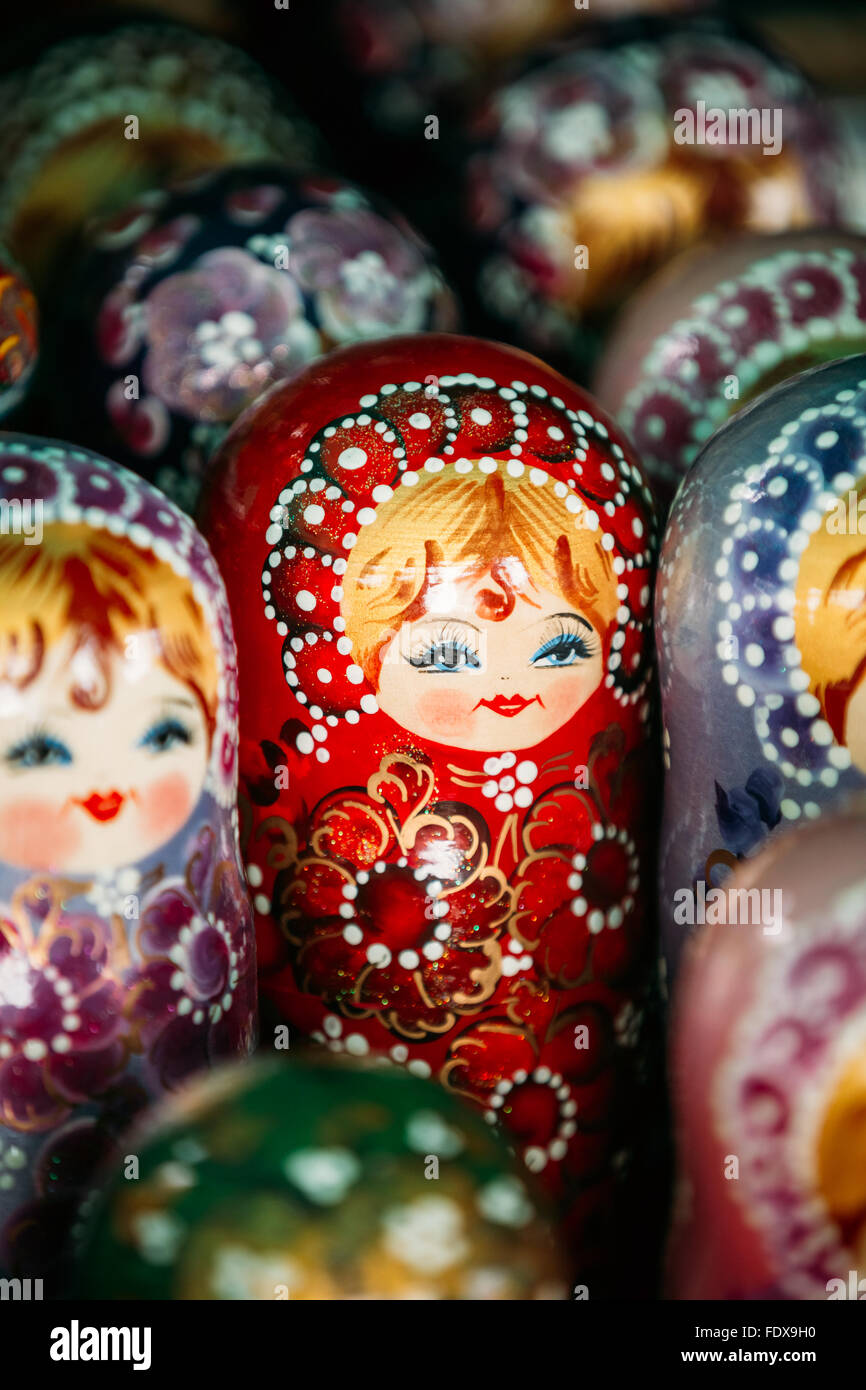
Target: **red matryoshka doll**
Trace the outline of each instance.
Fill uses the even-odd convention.
[[[384,1055],[473,1099],[510,1134],[527,1164],[559,1195],[580,1193],[572,1218],[585,1268],[594,1266],[615,1178],[627,1169],[631,1090],[650,945],[646,905],[655,812],[650,770],[649,613],[655,531],[650,495],[634,456],[590,398],[527,354],[467,337],[422,335],[344,349],[274,389],[237,422],[218,456],[202,522],[226,579],[240,645],[244,839],[259,933],[261,988],[282,1019],[336,1052]]]
[[[786,833],[738,870],[724,890],[755,902],[754,925],[716,925],[690,943],[676,993],[673,1063],[679,1158],[678,1195],[669,1254],[669,1294],[678,1299],[866,1299],[866,803],[858,799],[846,810]]]
[[[148,1100],[219,1059],[250,1052],[255,1016],[255,942],[239,854],[236,809],[236,657],[224,589],[211,554],[190,520],[149,485],[93,454],[24,435],[0,435],[0,922],[0,1269],[17,1277],[45,1277],[45,1297],[60,1288],[70,1226],[118,1132]]]

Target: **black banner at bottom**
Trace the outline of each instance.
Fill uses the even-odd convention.
[[[420,1304],[382,1305],[371,1327],[369,1306],[354,1309],[350,1303],[319,1305],[290,1302],[41,1302],[14,1295],[28,1292],[6,1286],[0,1304],[0,1342],[16,1363],[61,1386],[75,1376],[98,1380],[101,1371],[154,1376],[191,1370],[198,1378],[213,1372],[223,1386],[236,1374],[247,1378],[258,1368],[270,1375],[281,1365],[291,1374],[293,1344],[315,1354],[317,1317],[323,1317],[319,1355],[327,1356],[342,1345],[341,1363],[348,1368],[352,1343],[342,1339],[359,1329],[368,1352],[358,1352],[359,1365],[366,1362],[371,1343],[389,1327],[386,1343],[403,1345],[407,1336],[441,1343],[453,1333],[470,1343],[481,1335],[485,1344],[485,1381],[490,1377],[489,1355],[501,1345],[507,1357],[514,1355],[514,1305],[486,1303],[479,1325],[479,1305],[451,1304],[444,1324],[442,1310]],[[666,1373],[675,1366],[695,1370],[704,1367],[810,1368],[826,1382],[829,1372],[857,1362],[862,1349],[866,1310],[836,1306],[842,1299],[819,1303],[748,1302],[724,1303],[580,1302],[527,1306],[521,1318],[521,1346],[528,1350],[533,1332],[572,1337],[575,1372],[582,1363],[614,1372]],[[492,1324],[503,1318],[501,1340]],[[559,1341],[559,1356],[571,1344]],[[461,1354],[454,1347],[454,1366]]]

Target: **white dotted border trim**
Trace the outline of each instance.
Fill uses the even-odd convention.
[[[216,636],[217,678],[217,712],[205,785],[223,808],[236,804],[237,767],[228,781],[221,770],[220,756],[224,738],[228,736],[237,750],[238,730],[237,715],[230,712],[230,706],[237,710],[237,681],[236,658],[229,606],[220,572],[204,540],[190,518],[145,481],[109,461],[83,451],[0,437],[0,482],[19,483],[26,475],[24,468],[7,459],[16,455],[49,468],[57,480],[59,493],[52,499],[42,499],[44,524],[55,522],[80,523],[126,538],[139,550],[150,551],[191,584],[193,594],[203,613],[207,629]],[[74,502],[79,481],[66,465],[70,463],[92,465],[94,472],[87,482],[98,488],[114,485],[123,488],[124,500],[109,512],[96,507],[82,508]],[[179,526],[178,541],[154,534],[145,524],[129,520],[138,512],[144,499],[158,503],[164,514]],[[209,582],[205,584],[195,572],[190,557],[197,547],[199,560]]]
[[[689,443],[683,449],[680,467],[674,467],[667,455],[654,455],[650,446],[643,449],[643,459],[654,475],[676,481],[693,461],[708,438],[731,414],[731,404],[718,389],[725,375],[736,375],[742,397],[747,394],[782,363],[819,348],[835,338],[866,343],[866,320],[856,312],[861,293],[853,273],[855,264],[866,265],[866,244],[862,253],[843,246],[806,252],[784,251],[751,264],[740,276],[720,283],[713,291],[695,298],[691,311],[656,339],[641,366],[638,382],[626,396],[617,416],[630,437],[638,433],[640,410],[646,401],[661,392],[685,406],[691,418]],[[831,317],[812,316],[802,326],[793,323],[795,285],[783,291],[780,281],[797,268],[831,270],[842,290],[843,304]],[[756,342],[745,355],[734,348],[731,331],[745,323],[748,312],[745,305],[726,302],[743,290],[757,289],[769,294],[779,319],[779,338]],[[682,351],[684,344],[710,340],[718,347],[720,364],[728,370],[704,388],[700,384],[696,358]],[[653,435],[653,419],[657,422],[656,436],[663,438],[665,421],[659,416],[646,419],[640,432]],[[670,362],[676,362],[676,377],[671,376]]]
[[[715,567],[717,596],[726,616],[717,623],[717,655],[722,663],[722,680],[734,688],[738,704],[753,709],[754,724],[763,754],[791,784],[780,808],[785,820],[818,817],[821,807],[813,800],[802,801],[795,789],[815,786],[835,788],[840,774],[851,766],[849,750],[834,743],[831,728],[820,715],[819,701],[808,691],[809,679],[794,641],[795,585],[801,556],[813,533],[820,528],[829,509],[866,474],[866,450],[856,462],[856,475],[842,468],[828,479],[820,465],[791,450],[791,437],[804,425],[825,418],[830,426],[836,417],[850,421],[866,435],[866,411],[853,404],[866,389],[866,379],[856,388],[839,389],[833,400],[820,407],[807,407],[770,442],[764,462],[749,467],[732,487],[722,519],[732,532],[722,543],[721,556]],[[736,664],[728,657],[739,621],[759,607],[769,611],[774,606],[779,610],[773,624],[773,636],[783,647],[789,687],[785,693],[766,693],[743,677],[742,663]],[[753,536],[758,548],[762,530],[785,538],[785,557],[778,566],[779,588],[774,595],[745,595],[741,603],[731,582],[734,542]],[[768,471],[781,463],[812,485],[812,495],[793,530],[786,534],[769,518],[748,517],[748,507],[755,488],[761,487]],[[799,716],[809,720],[809,735],[816,750],[824,749],[824,765],[819,771],[796,767],[785,755],[785,746],[794,747],[800,738],[795,729],[783,728],[781,750],[771,736],[770,717],[789,700]],[[767,655],[759,643],[751,642],[742,654],[745,663],[759,669]],[[767,487],[767,494],[781,499],[787,490],[787,478],[778,474]],[[817,438],[818,447],[831,448],[837,441],[837,433],[830,427]]]
[[[607,552],[616,549],[615,536],[604,528],[600,513],[612,518],[634,488],[646,506],[652,504],[639,470],[628,462],[621,447],[610,439],[606,426],[584,409],[574,411],[540,385],[516,380],[500,388],[492,378],[466,373],[438,377],[436,403],[444,406],[448,426],[442,453],[450,457],[428,456],[422,469],[435,474],[451,463],[457,473],[466,474],[476,468],[489,475],[502,466],[512,479],[525,476],[535,487],[550,484],[580,527],[602,532],[601,544]],[[456,412],[443,390],[457,385],[496,392],[512,410],[515,441],[509,448],[510,459],[453,457],[459,429]],[[553,476],[542,467],[525,464],[520,457],[528,436],[525,397],[549,401],[566,416],[574,436],[573,474],[567,481]],[[283,489],[271,510],[265,539],[272,548],[262,578],[265,617],[276,620],[270,587],[271,573],[284,558],[294,559],[300,548],[291,544],[282,549],[284,507],[306,492],[333,502],[343,496],[341,509],[363,526],[375,523],[377,512],[368,506],[360,508],[335,484],[318,477],[308,482],[302,476]],[[618,577],[617,596],[620,601],[604,682],[622,705],[636,704],[648,690],[649,674],[631,692],[622,688],[621,650],[630,631],[644,631],[647,622],[635,617],[628,605],[629,592],[622,575],[651,565],[652,552],[642,519],[635,517],[632,528],[637,541],[646,538],[646,548],[633,557],[615,556],[611,566]],[[338,715],[328,714],[301,689],[291,649],[284,654],[285,678],[300,704],[307,705],[315,723],[311,732],[299,734],[295,744],[302,754],[314,753],[318,762],[327,762],[331,754],[322,745],[341,718],[352,724],[380,708],[372,691],[360,696],[358,706]],[[587,458],[588,430],[592,430],[614,455],[624,485],[597,509],[577,496],[578,481]],[[373,417],[365,412],[379,406],[398,391],[409,394],[425,390],[419,381],[389,383],[359,399],[361,413],[338,422],[342,429],[373,424]],[[394,444],[393,454],[402,486],[416,485],[419,471],[409,468],[397,435],[384,419],[373,426],[385,443]],[[299,550],[306,559],[315,559],[339,579],[345,572],[347,561],[307,546]],[[341,616],[320,636],[347,656],[352,648]],[[352,445],[339,456],[343,466],[351,470],[364,466],[367,454]],[[295,654],[318,641],[320,634],[311,630],[288,641]],[[314,500],[303,513],[310,526],[324,521],[324,509]],[[302,473],[312,472],[321,444],[315,439],[300,467]],[[409,418],[409,424],[420,431],[431,427],[430,415],[420,409]],[[370,494],[377,505],[391,499],[394,489],[381,483]],[[303,589],[295,598],[301,610],[314,611],[316,597]],[[365,679],[359,665],[349,664],[348,679],[359,686]],[[604,462],[600,471],[608,483],[617,479],[612,465]],[[344,550],[352,549],[358,533],[350,531],[341,539]],[[469,414],[478,425],[490,422],[476,417],[487,413],[477,404]],[[547,431],[556,444],[565,438],[558,426],[550,426]],[[280,636],[288,636],[288,625],[282,619],[275,623]],[[338,426],[333,424],[322,430],[322,438],[333,437]],[[338,603],[343,594],[339,583],[332,588],[331,597]],[[650,604],[649,581],[640,594],[645,605]],[[322,667],[321,680],[331,679]]]
[[[761,1042],[772,1026],[786,1020],[787,980],[801,956],[821,947],[838,943],[857,954],[866,968],[866,925],[862,917],[839,912],[839,896],[822,919],[799,928],[793,940],[770,952],[764,961],[751,1006],[737,1022],[729,1048],[729,1055],[715,1078],[712,1101],[719,1135],[740,1157],[740,1184],[760,1218],[760,1227],[781,1266],[785,1286],[794,1298],[827,1298],[825,1283],[816,1283],[808,1268],[819,1253],[823,1255],[828,1277],[845,1277],[853,1255],[842,1244],[836,1227],[818,1193],[815,1160],[816,1137],[835,1076],[851,1056],[866,1047],[866,1018],[863,999],[836,1031],[824,1037],[825,1049],[816,1071],[806,1075],[792,1065],[777,1064],[769,1070],[774,1087],[787,1088],[792,1120],[785,1135],[748,1137],[743,1129],[740,1093],[745,1080],[758,1077],[754,1059],[761,1054]],[[773,1192],[787,1179],[800,1195],[788,1224],[779,1220]],[[796,1247],[790,1243],[796,1233]]]

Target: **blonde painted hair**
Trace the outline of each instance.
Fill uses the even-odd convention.
[[[382,652],[404,623],[424,616],[426,592],[435,578],[479,577],[494,566],[497,582],[507,590],[517,580],[507,561],[517,559],[534,587],[562,594],[564,600],[590,618],[602,640],[617,611],[616,583],[610,554],[601,547],[601,533],[575,524],[576,518],[553,493],[550,482],[539,488],[525,478],[504,477],[503,472],[460,474],[419,472],[415,486],[401,486],[393,497],[379,505],[375,522],[360,531],[343,576],[341,609],[354,658],[374,687],[378,685]]]
[[[845,718],[849,699],[866,672],[866,536],[857,533],[837,534],[827,529],[834,513],[830,510],[802,553],[795,595],[795,642],[810,680],[810,690],[820,702],[824,716],[839,744],[844,744]],[[866,493],[866,479],[862,479],[857,490],[858,505]]]
[[[859,1224],[866,1222],[866,1090],[866,1054],[862,1049],[850,1059],[838,1078],[826,1108],[818,1137],[817,1153],[819,1189],[836,1221],[847,1226],[854,1220]]]
[[[47,648],[72,633],[75,652],[86,646],[95,651],[104,677],[97,691],[73,688],[73,700],[82,708],[99,709],[110,695],[108,659],[111,650],[125,654],[127,638],[142,637],[155,643],[163,667],[186,684],[200,702],[211,734],[216,720],[218,670],[213,642],[203,613],[194,596],[191,583],[151,552],[139,549],[127,539],[77,523],[55,523],[45,526],[41,543],[30,547],[14,537],[0,537],[0,681],[24,688],[38,676]]]

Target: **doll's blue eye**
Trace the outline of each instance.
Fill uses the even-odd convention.
[[[545,642],[536,652],[529,663],[534,666],[551,667],[562,667],[574,664],[580,660],[588,659],[594,654],[582,636],[576,633],[561,633]]]
[[[8,751],[5,756],[6,763],[16,769],[25,770],[54,766],[66,765],[72,763],[72,756],[66,745],[52,736],[43,734],[34,734],[22,740]]]
[[[446,640],[433,643],[424,650],[409,657],[409,663],[417,670],[452,673],[472,669],[480,669],[481,664],[477,654],[463,642]]]
[[[145,748],[154,753],[161,753],[169,750],[179,745],[188,745],[192,743],[193,737],[190,731],[182,722],[175,718],[165,718],[160,720],[151,727],[139,741],[139,746]]]

